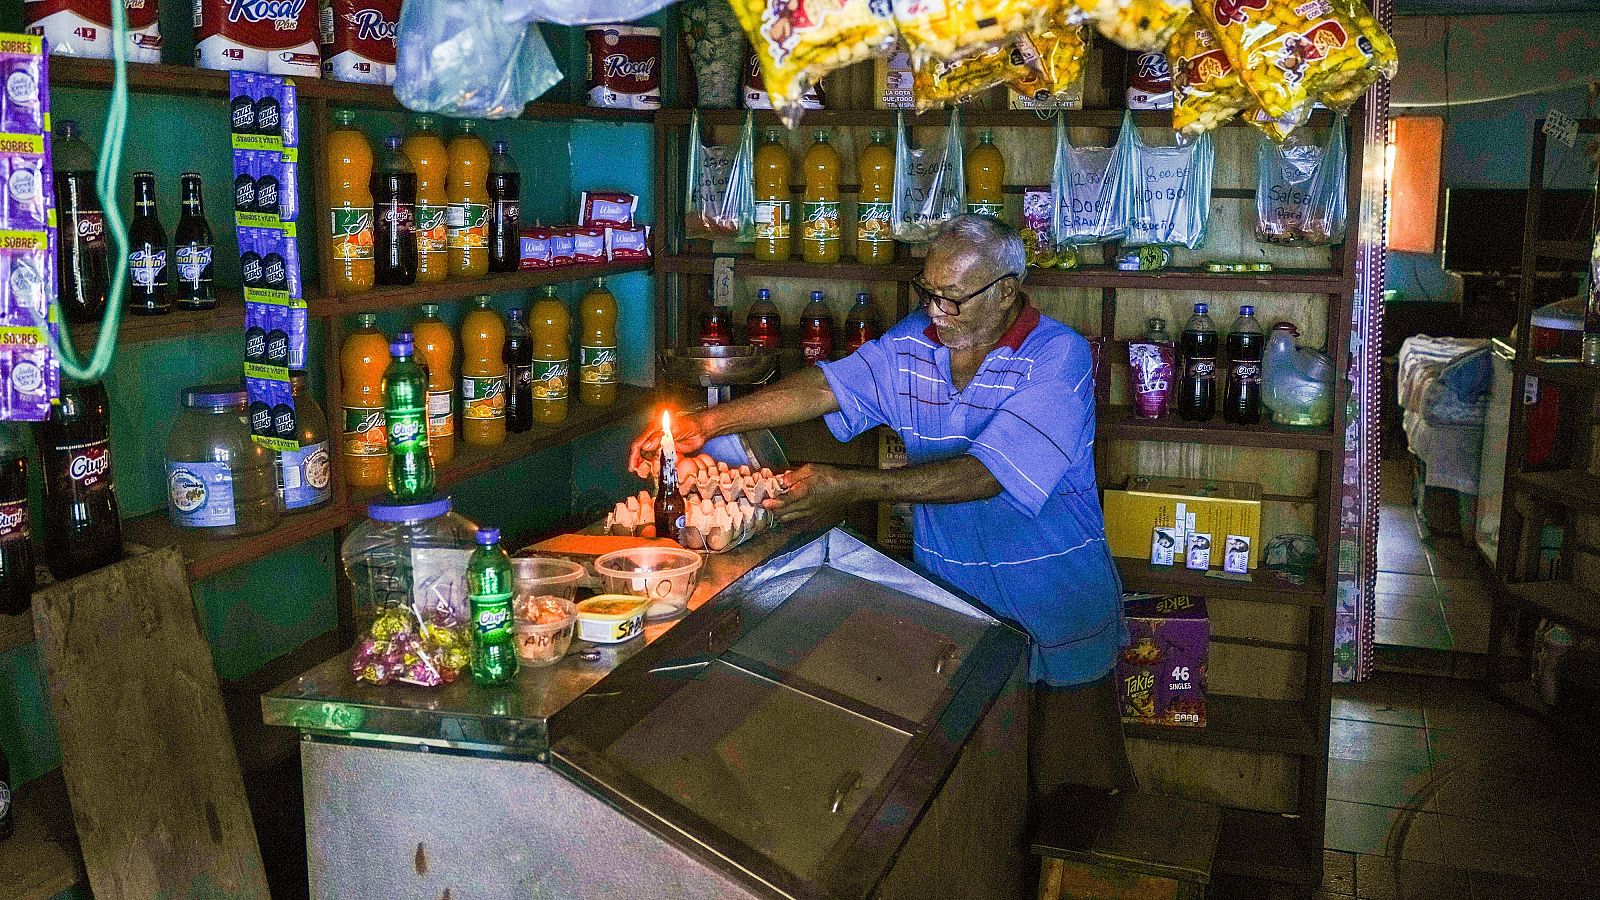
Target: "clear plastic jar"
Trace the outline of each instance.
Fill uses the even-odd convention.
[[[183,411],[168,440],[166,470],[169,517],[176,527],[203,530],[211,537],[224,538],[260,533],[274,527],[280,518],[273,452],[251,441],[246,418],[247,396],[244,387],[237,382],[189,387],[180,393]]]
[[[299,447],[297,451],[280,451],[275,454],[278,491],[284,510],[289,513],[298,513],[325,506],[331,497],[331,466],[328,444],[328,425],[324,412],[310,389],[304,372],[296,372],[290,376],[296,411]]]
[[[396,680],[426,686],[448,683],[466,669],[471,642],[466,571],[477,528],[471,521],[453,512],[449,496],[421,502],[374,501],[367,507],[368,519],[353,527],[341,547],[342,566],[353,587],[353,612],[358,641],[351,657],[352,674],[359,680],[380,684]]]

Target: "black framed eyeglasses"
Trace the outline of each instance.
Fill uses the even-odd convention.
[[[910,286],[918,300],[919,306],[924,308],[934,305],[951,316],[959,316],[961,307],[1008,278],[1017,278],[1015,274],[1008,273],[997,278],[982,287],[959,298],[950,298],[937,293],[921,281],[920,277],[911,279]]]

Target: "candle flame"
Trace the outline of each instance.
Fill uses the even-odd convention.
[[[672,442],[671,418],[669,411],[663,409],[661,421],[662,429],[665,442]]]

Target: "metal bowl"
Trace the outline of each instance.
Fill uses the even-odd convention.
[[[676,383],[694,385],[707,388],[740,385],[753,385],[765,383],[777,369],[779,357],[777,352],[751,346],[724,346],[720,347],[693,347],[664,350],[659,357],[666,379]]]

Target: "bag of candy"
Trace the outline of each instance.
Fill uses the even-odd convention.
[[[1012,36],[1024,31],[1038,22],[1042,11],[1039,4],[1030,0],[894,0],[894,21],[914,64],[934,58],[952,60],[966,53],[1003,44]]]
[[[961,110],[957,107],[951,111],[950,123],[942,147],[911,148],[904,112],[897,113],[894,193],[891,210],[895,240],[911,243],[931,242],[946,222],[963,213],[965,203],[964,156],[961,133]]]
[[[1231,62],[1268,117],[1277,118],[1300,109],[1326,93],[1353,90],[1375,63],[1357,44],[1364,43],[1355,23],[1328,0],[1195,0],[1194,8],[1225,49]]]
[[[947,102],[956,102],[1000,84],[1027,77],[1037,77],[1040,72],[1040,57],[1028,35],[1018,35],[1014,39],[996,47],[983,49],[951,60],[933,58],[914,60],[913,96],[916,109],[920,112],[940,106]]]
[[[1104,37],[1131,51],[1156,51],[1165,50],[1173,35],[1192,13],[1190,0],[1072,0],[1077,8],[1086,19],[1094,24],[1098,32]]]
[[[1122,127],[1133,139],[1118,144],[1122,155],[1119,161],[1121,205],[1128,215],[1127,233],[1122,242],[1123,247],[1166,246],[1182,245],[1190,249],[1196,249],[1203,240],[1208,226],[1215,151],[1210,135],[1205,133],[1189,144],[1168,147],[1147,145],[1140,139],[1128,113]]]
[[[1066,114],[1057,117],[1055,133],[1056,144],[1052,178],[1052,191],[1056,199],[1052,216],[1051,229],[1057,249],[1098,243],[1120,238],[1127,232],[1127,220],[1120,204],[1118,162],[1134,130],[1125,120],[1116,144],[1110,147],[1074,147],[1070,141],[1067,129]]]
[[[1038,57],[1037,70],[1009,80],[1009,85],[1026,103],[1042,108],[1057,108],[1082,99],[1087,36],[1083,24],[1068,24],[1066,8],[1059,7],[1050,17],[1026,35]]]
[[[1346,222],[1346,173],[1348,158],[1345,116],[1337,115],[1324,143],[1318,143],[1298,135],[1278,143],[1264,135],[1258,143],[1257,160],[1258,172],[1256,237],[1260,242],[1274,244],[1330,245],[1343,240]]]
[[[753,241],[755,236],[755,206],[753,188],[754,125],[752,112],[747,111],[737,151],[730,155],[726,147],[707,147],[701,144],[698,109],[691,112],[685,206],[686,213],[685,232],[687,237],[717,240]]]
[[[1194,137],[1214,129],[1254,104],[1254,99],[1239,77],[1219,42],[1197,17],[1191,17],[1174,36],[1167,54],[1172,63],[1172,80],[1174,95],[1173,128],[1181,136]]]
[[[791,128],[799,121],[802,100],[808,88],[832,70],[887,52],[895,42],[895,20],[886,0],[731,0],[732,6],[751,43],[754,54],[759,63],[772,106]]]

